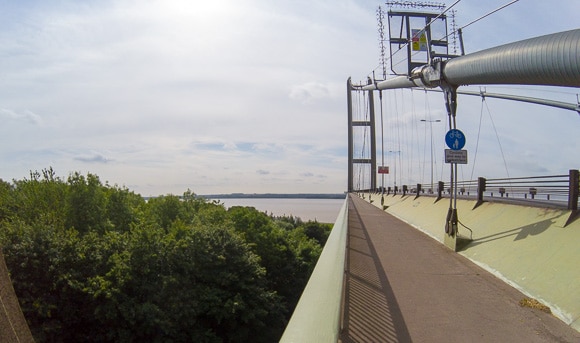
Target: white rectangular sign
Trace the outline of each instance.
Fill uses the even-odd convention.
[[[447,163],[468,164],[467,159],[468,161],[467,154],[467,150],[457,150],[445,149],[445,163]]]

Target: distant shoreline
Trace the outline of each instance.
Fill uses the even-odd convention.
[[[231,193],[229,194],[220,194],[198,195],[201,197],[208,199],[345,199],[346,195],[345,193],[333,193],[327,194],[323,193],[317,194],[304,193],[290,194],[260,193],[261,194],[255,193],[251,194],[241,193]]]

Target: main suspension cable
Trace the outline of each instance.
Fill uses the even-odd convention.
[[[444,40],[450,36],[456,34],[471,25],[495,13],[519,1],[520,0],[514,0],[504,5],[503,5],[496,9],[478,18],[459,28],[458,29],[451,32],[445,36],[439,39],[440,40]]]

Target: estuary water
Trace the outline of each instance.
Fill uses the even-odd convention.
[[[269,198],[228,198],[226,199],[212,199],[218,200],[225,205],[226,208],[237,206],[253,207],[260,211],[277,216],[292,216],[301,218],[303,221],[314,220],[324,223],[334,223],[344,202],[344,199],[299,199],[277,198],[273,199]]]

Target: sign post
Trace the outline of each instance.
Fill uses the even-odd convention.
[[[389,174],[389,166],[379,166],[378,168],[378,172],[380,175],[381,173],[384,180],[384,174]],[[381,187],[381,206],[384,205],[384,193],[385,189],[384,186],[384,182],[383,180]]]
[[[467,164],[467,150],[462,150],[466,143],[465,135],[459,129],[450,129],[445,136],[445,141],[449,149],[445,149],[445,163],[450,163],[452,168],[453,206],[450,205],[450,209],[448,213],[446,232],[447,233],[446,240],[450,240],[449,244],[456,247],[456,240],[458,219],[457,212],[457,164]]]

